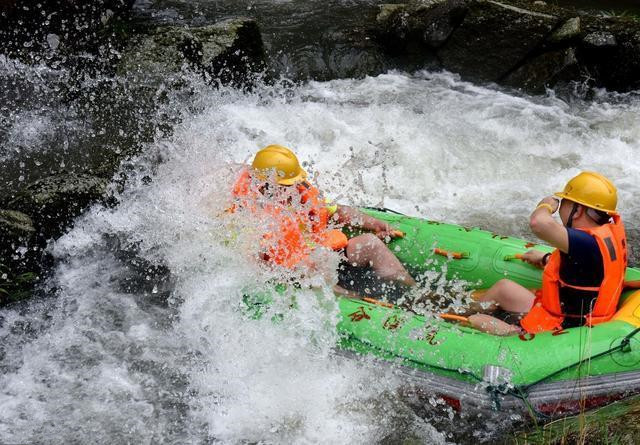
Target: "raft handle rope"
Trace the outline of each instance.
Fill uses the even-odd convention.
[[[508,384],[488,385],[485,388],[491,400],[496,411],[501,410],[500,396],[510,395],[523,401],[523,402],[531,412],[540,418],[550,419],[552,417],[536,410],[528,400],[529,392],[534,386],[538,385],[548,379],[565,371],[580,365],[585,362],[619,350],[628,353],[631,339],[640,331],[640,328],[637,328],[622,339],[619,345],[602,352],[586,358],[560,369],[528,385],[515,386],[510,388]],[[432,364],[425,364],[409,359],[405,359],[406,362],[411,362],[416,364],[418,368],[425,367],[442,371],[452,372],[471,377],[479,383],[487,383],[484,379],[468,370],[454,369]]]
[[[505,384],[498,385],[489,385],[485,388],[489,395],[495,409],[500,411],[501,407],[499,396],[508,394],[523,400],[523,401],[531,410],[535,412],[533,408],[524,396],[515,392],[518,388],[511,389]],[[481,377],[469,370],[449,368],[432,364],[425,364],[409,359],[405,359],[405,361],[414,363],[423,367],[448,372],[457,373],[471,378],[479,383],[486,383],[486,381]],[[545,414],[536,412],[536,415],[543,416]]]
[[[584,358],[572,364],[566,366],[528,385],[515,386],[510,388],[508,384],[488,385],[486,389],[496,410],[501,410],[500,395],[510,395],[523,401],[532,413],[541,418],[550,418],[550,416],[536,410],[528,400],[529,392],[532,388],[553,377],[563,372],[578,366],[586,362],[616,351],[629,352],[631,339],[640,332],[640,328],[636,328],[622,339],[619,345],[589,357]],[[480,383],[485,382],[485,380],[472,372],[467,370],[453,369],[430,364],[425,366],[430,368],[445,371],[454,372],[471,377]],[[408,360],[424,367],[425,364]]]
[[[582,359],[572,364],[566,366],[549,374],[530,384],[522,386],[519,388],[527,394],[531,388],[563,372],[589,361],[619,350],[622,352],[629,352],[631,339],[640,331],[640,327],[629,333],[621,340],[620,344],[607,350],[591,356]]]

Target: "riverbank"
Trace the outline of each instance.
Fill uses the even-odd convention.
[[[389,52],[418,64],[431,63],[434,67],[458,73],[465,79],[475,82],[490,82],[534,94],[543,94],[547,89],[566,90],[601,88],[617,91],[630,91],[640,88],[640,20],[633,16],[602,15],[570,8],[562,8],[550,2],[522,0],[497,1],[473,0],[436,0],[427,2],[419,1],[384,6],[377,18],[379,25],[379,38],[386,46]]]

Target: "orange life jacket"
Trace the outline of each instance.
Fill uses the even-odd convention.
[[[300,197],[301,209],[296,209],[292,212],[277,204],[264,203],[260,206],[261,210],[269,216],[270,221],[264,236],[265,258],[285,267],[292,267],[307,258],[312,249],[318,246],[323,246],[334,250],[338,250],[346,247],[348,240],[344,233],[336,229],[328,229],[330,213],[325,203],[321,200],[318,189],[305,182],[295,185]],[[237,206],[249,208],[252,212],[257,213],[257,201],[259,197],[259,191],[251,189],[251,179],[248,169],[243,169],[234,186],[232,192],[237,201],[229,210],[234,212]]]
[[[593,308],[589,314],[584,315],[585,325],[592,326],[610,320],[616,312],[619,299],[624,286],[624,280],[627,262],[627,253],[626,238],[624,226],[619,216],[615,215],[612,223],[605,224],[594,228],[578,229],[590,234],[595,238],[603,259],[604,277],[599,286],[587,287],[571,285],[564,282],[560,279],[561,258],[559,249],[553,252],[543,272],[542,292],[537,294],[533,307],[521,321],[521,325],[527,332],[532,333],[561,329],[565,316],[578,316],[574,314],[563,314],[560,299],[560,287],[566,287],[581,290],[598,292]]]

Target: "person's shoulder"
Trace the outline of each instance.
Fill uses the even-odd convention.
[[[591,234],[585,231],[573,228],[567,228],[567,232],[570,239],[574,239],[574,240],[587,243],[593,243],[597,244],[595,237]]]
[[[584,231],[572,228],[567,228],[567,230],[569,241],[569,253],[572,255],[576,254],[581,255],[585,254],[589,252],[599,251],[597,242],[594,236]]]

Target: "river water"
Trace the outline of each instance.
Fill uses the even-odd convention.
[[[273,313],[284,313],[282,321],[252,320],[240,307],[245,288],[260,289],[276,275],[251,259],[251,231],[231,227],[226,213],[234,164],[244,162],[260,147],[277,142],[295,149],[316,184],[339,203],[388,207],[407,214],[486,228],[500,233],[530,238],[526,218],[540,198],[560,189],[569,178],[586,168],[608,175],[620,189],[620,210],[632,234],[632,248],[638,246],[640,150],[640,97],[601,92],[593,101],[561,100],[552,94],[535,98],[463,82],[455,74],[420,71],[415,73],[395,72],[359,79],[263,85],[250,92],[211,88],[196,79],[189,80],[195,94],[169,103],[181,120],[172,133],[145,145],[145,151],[122,167],[129,179],[115,208],[94,207],[76,221],[74,228],[48,247],[56,260],[51,276],[33,300],[0,310],[0,443],[396,443],[403,440],[441,444],[455,439],[450,433],[457,428],[418,415],[403,395],[401,377],[369,360],[353,361],[333,355],[337,309],[327,281],[335,280],[335,257],[328,258],[318,276],[296,278],[319,286],[319,290],[300,292],[297,311],[275,305]],[[58,148],[38,145],[39,135],[56,134],[62,108],[54,105],[35,116],[17,117],[4,135],[26,141],[21,152],[3,151],[4,159],[28,158],[27,146],[37,153]],[[494,426],[481,422],[473,427],[480,439]]]

